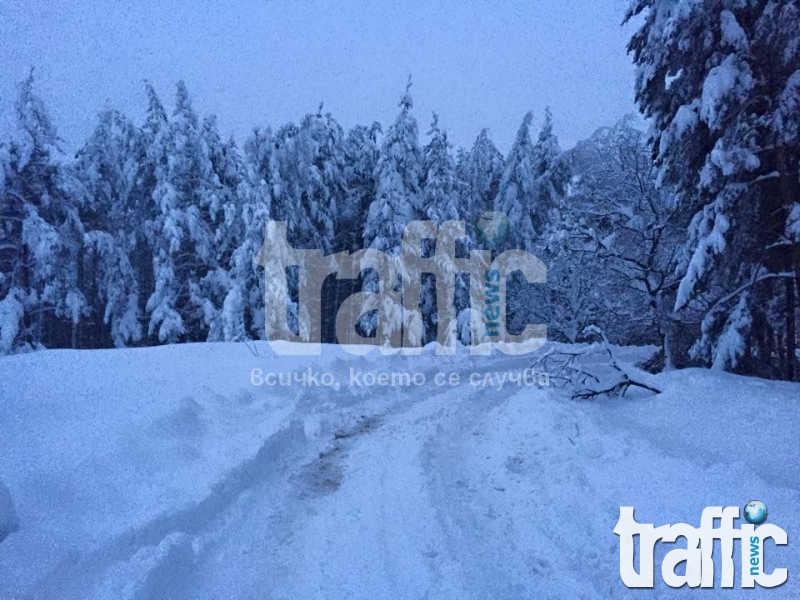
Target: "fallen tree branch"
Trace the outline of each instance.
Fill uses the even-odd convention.
[[[633,378],[619,364],[612,354],[609,341],[603,332],[598,327],[588,326],[583,333],[595,335],[600,340],[585,347],[569,348],[551,348],[535,359],[531,367],[534,370],[548,373],[551,384],[555,387],[571,387],[574,391],[572,395],[573,399],[591,400],[601,396],[624,396],[630,387],[637,387],[658,394],[662,391]],[[586,361],[601,358],[600,365]],[[602,374],[602,370],[612,369],[612,375]],[[596,384],[598,388],[593,388],[591,384]]]
[[[623,373],[621,380],[608,388],[599,390],[584,389],[573,393],[572,398],[583,400],[592,400],[600,396],[606,395],[607,397],[624,396],[628,389],[632,386],[642,388],[657,394],[661,393],[661,390],[631,379],[627,374]]]

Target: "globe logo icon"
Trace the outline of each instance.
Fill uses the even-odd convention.
[[[480,215],[476,225],[479,241],[486,247],[492,249],[498,247],[506,241],[510,232],[510,223],[508,218],[504,213],[497,211],[486,211]]]
[[[752,524],[761,524],[766,520],[767,514],[767,508],[763,502],[756,500],[751,500],[744,506],[744,516],[747,521]]]

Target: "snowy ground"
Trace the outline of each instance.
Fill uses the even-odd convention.
[[[470,373],[518,372],[528,361],[510,357],[353,357],[328,347],[323,357],[274,357],[266,344],[258,344],[256,357],[246,345],[210,344],[116,351],[52,351],[0,359],[0,483],[0,529],[19,529],[0,542],[0,599],[174,598],[189,599],[611,598],[638,593],[624,588],[619,575],[619,539],[613,532],[622,504],[635,506],[637,520],[658,525],[683,522],[698,526],[703,508],[763,500],[769,509],[769,521],[789,532],[789,547],[767,546],[767,568],[789,567],[789,582],[780,588],[752,593],[738,588],[738,544],[736,590],[673,590],[660,583],[658,547],[655,597],[800,598],[800,554],[796,547],[800,525],[800,385],[770,382],[699,370],[668,373],[648,379],[665,393],[632,392],[624,399],[573,402],[555,388],[469,385]],[[252,385],[250,372],[303,372],[308,367],[334,375],[341,388]],[[349,368],[361,373],[424,372],[427,384],[402,388],[349,386]],[[460,385],[437,385],[433,378],[439,373],[460,373]]]

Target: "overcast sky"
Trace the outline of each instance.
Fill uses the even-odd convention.
[[[411,2],[286,2],[270,0],[116,2],[79,0],[0,0],[0,115],[8,122],[17,82],[35,65],[36,84],[70,150],[87,138],[101,108],[114,107],[140,120],[146,106],[142,80],[151,79],[168,107],[172,105],[175,80],[185,79],[198,113],[217,113],[221,130],[242,139],[254,125],[281,125],[315,110],[321,100],[344,127],[377,120],[386,125],[393,119],[409,73],[413,79],[412,93],[421,134],[427,133],[432,110],[438,112],[455,145],[469,145],[482,127],[488,127],[498,146],[506,152],[525,111],[533,109],[537,126],[547,105],[554,109],[557,132],[565,148],[633,109],[633,68],[624,48],[632,29],[620,27],[624,9],[620,0],[533,0],[513,2],[418,0]]]

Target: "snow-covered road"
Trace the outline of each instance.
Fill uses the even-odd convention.
[[[756,497],[769,506],[770,519],[789,533],[790,544],[800,530],[799,385],[766,382],[704,371],[669,373],[653,378],[665,393],[593,402],[570,401],[551,388],[506,386],[501,390],[467,384],[468,373],[520,369],[520,359],[454,357],[349,360],[338,351],[319,360],[251,356],[242,346],[221,344],[93,353],[54,352],[0,360],[0,377],[18,377],[0,395],[0,478],[9,486],[21,527],[0,544],[0,598],[310,599],[315,598],[608,598],[627,594],[619,575],[619,540],[613,532],[622,505],[634,505],[639,522],[698,524],[704,506],[741,505]],[[375,388],[345,386],[351,366],[378,373],[387,361],[393,370],[423,372],[430,383],[437,372],[460,372],[462,384]],[[307,364],[331,373],[344,384],[340,390],[295,386],[286,388],[248,385],[252,367],[302,371]],[[798,573],[800,563],[791,547],[769,547],[768,561]],[[656,585],[655,597],[672,598],[704,592]],[[766,593],[775,598],[791,598],[799,589],[790,582]],[[737,598],[747,590],[703,590]],[[59,386],[49,386],[42,373],[58,374]],[[757,397],[758,417],[746,412]]]

